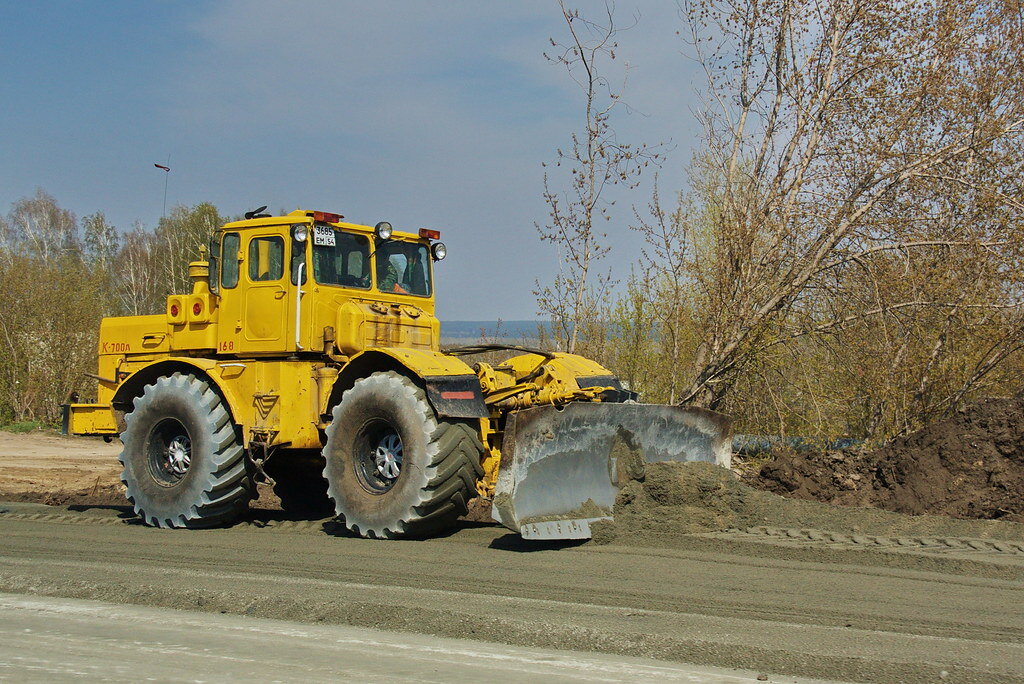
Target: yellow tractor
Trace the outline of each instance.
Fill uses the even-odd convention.
[[[97,403],[70,403],[64,406],[64,432],[121,438],[122,481],[136,513],[150,526],[203,527],[229,523],[243,513],[256,492],[255,482],[272,470],[280,480],[308,478],[311,492],[323,480],[338,516],[355,534],[377,538],[430,536],[452,527],[474,496],[493,500],[493,518],[528,538],[588,538],[592,521],[610,517],[619,482],[642,475],[646,461],[701,460],[728,465],[731,451],[730,422],[722,415],[697,409],[640,404],[604,366],[576,355],[493,344],[442,350],[440,323],[435,316],[433,266],[447,251],[437,231],[400,232],[384,221],[373,227],[344,222],[339,214],[298,210],[282,217],[260,214],[264,207],[218,229],[200,260],[189,264],[192,293],[170,295],[163,314],[103,319],[100,330]],[[500,349],[515,353],[501,363],[468,365],[462,358]]]

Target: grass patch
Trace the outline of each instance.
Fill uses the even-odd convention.
[[[21,421],[0,426],[0,430],[15,433],[26,433],[34,431],[46,429],[48,426],[44,423],[40,421]]]

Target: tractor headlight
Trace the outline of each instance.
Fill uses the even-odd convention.
[[[305,242],[308,236],[308,226],[305,224],[297,224],[292,226],[291,233],[293,239],[297,242],[301,243]]]
[[[378,238],[382,240],[389,240],[394,232],[392,226],[388,221],[377,222],[375,229],[375,233]]]
[[[432,257],[435,261],[439,261],[445,258],[447,250],[445,244],[441,242],[431,244],[431,251]]]

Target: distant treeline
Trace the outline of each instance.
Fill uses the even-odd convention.
[[[55,198],[40,189],[35,195],[15,201],[6,217],[0,219],[0,422],[36,420],[52,423],[58,419],[59,406],[73,391],[85,399],[95,395],[96,382],[83,374],[95,372],[99,323],[103,316],[151,314],[163,311],[167,294],[188,291],[187,264],[199,256],[199,248],[225,220],[211,204],[175,208],[152,229],[139,224],[124,232],[116,228],[100,212],[78,219],[73,213],[60,207]]]

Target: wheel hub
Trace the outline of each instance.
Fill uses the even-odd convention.
[[[184,435],[178,435],[172,439],[167,448],[167,455],[168,469],[177,476],[184,476],[190,466],[191,450],[191,446],[189,438]]]
[[[182,481],[188,473],[191,465],[192,449],[191,439],[185,426],[175,418],[169,417],[155,424],[148,437],[146,448],[148,455],[150,473],[158,485],[172,487]]]
[[[366,490],[374,494],[384,494],[393,488],[401,476],[403,461],[403,441],[401,435],[389,421],[379,419],[369,421],[357,432],[353,451],[355,471],[359,481]]]
[[[375,451],[375,463],[378,473],[387,480],[395,481],[401,473],[402,445],[400,437],[393,432],[382,437]]]

